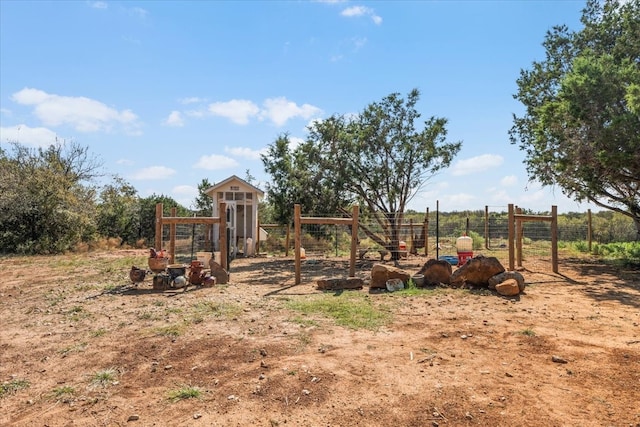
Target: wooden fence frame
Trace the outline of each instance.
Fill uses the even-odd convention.
[[[554,273],[558,273],[558,249],[557,216],[557,206],[553,205],[551,208],[551,215],[532,215],[522,214],[521,209],[514,206],[514,204],[508,204],[508,237],[509,259],[509,270],[515,270],[516,252],[517,249],[517,263],[518,267],[522,267],[523,237],[523,223],[529,221],[545,221],[551,223],[551,245],[552,267]]]
[[[302,217],[300,204],[294,204],[294,231],[295,253],[295,285],[301,284],[301,224],[308,224],[333,225],[352,225],[349,277],[355,277],[355,268],[358,237],[358,228],[359,206],[354,204],[351,218],[306,217]]]
[[[156,203],[155,246],[158,249],[162,249],[162,229],[164,225],[170,225],[170,234],[169,232],[170,242],[169,250],[170,264],[175,261],[176,224],[204,224],[212,226],[215,224],[220,224],[219,240],[220,252],[220,263],[223,268],[228,271],[228,253],[226,234],[226,214],[219,217],[176,217],[176,207],[171,208],[171,216],[167,217],[163,216],[163,203]],[[226,202],[220,202],[219,209],[219,213],[226,213]]]

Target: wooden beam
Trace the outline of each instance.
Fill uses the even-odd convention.
[[[163,203],[156,203],[156,215],[155,230],[155,249],[160,250],[162,249],[162,236],[163,214]]]
[[[557,214],[557,206],[553,205],[552,208],[551,234],[551,238],[552,264],[553,272],[557,274],[559,272],[558,265],[558,237]]]
[[[164,224],[168,224],[172,225],[179,224],[217,224],[221,221],[219,217],[175,217],[163,217],[162,220]]]
[[[169,250],[170,258],[169,262],[171,264],[175,263],[175,259],[176,241],[175,243],[176,235],[176,224],[171,222],[170,227],[170,246]],[[171,217],[175,217],[176,215],[176,207],[172,207],[171,210]]]
[[[508,208],[508,240],[509,262],[509,270],[514,272],[515,268],[515,249],[514,245],[515,233],[515,220],[514,205],[509,203]]]
[[[294,204],[294,240],[295,248],[294,252],[295,256],[295,285],[301,284],[301,262],[300,258],[301,254],[300,252],[301,244],[301,208],[299,204]]]
[[[359,208],[358,204],[353,206],[352,221],[351,251],[350,266],[349,273],[349,277],[355,277],[355,269],[356,255],[358,243],[358,228]]]
[[[338,218],[316,217],[301,217],[300,220],[301,224],[308,224],[331,225],[352,225],[352,218]]]

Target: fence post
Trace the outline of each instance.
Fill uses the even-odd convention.
[[[300,255],[301,241],[300,237],[301,231],[301,226],[300,222],[301,218],[301,209],[299,204],[294,204],[294,243],[295,247],[294,251],[295,257],[295,285],[301,284],[301,262]]]
[[[155,235],[155,247],[158,251],[162,249],[162,227],[163,207],[163,203],[156,203],[156,212]]]
[[[356,257],[358,242],[358,225],[359,209],[359,205],[353,205],[352,222],[352,228],[351,245],[350,264],[349,277],[355,277],[355,269]]]
[[[176,238],[176,226],[175,222],[171,222],[170,227],[170,249],[169,247],[170,262],[171,264],[175,263]],[[177,208],[172,206],[170,216],[175,218],[177,214]]]
[[[517,261],[517,267],[520,268],[522,267],[523,255],[523,242],[524,226],[524,222],[520,218],[516,217],[515,223],[516,227],[515,234],[516,232],[516,245],[517,253],[516,257]],[[516,214],[521,215],[522,213],[522,209],[516,206],[515,211]]]
[[[509,270],[511,271],[515,270],[514,242],[515,234],[515,227],[514,208],[514,204],[508,204],[508,240],[509,262]]]
[[[226,208],[226,204],[224,201],[219,203],[219,236],[220,258],[220,264],[222,268],[228,271],[229,267],[228,264],[228,260],[227,235],[227,224],[226,220],[227,216]]]
[[[559,273],[558,264],[558,232],[557,234],[558,229],[557,224],[557,206],[553,205],[551,215],[552,215],[551,222],[551,227],[552,263],[553,273]]]
[[[587,214],[587,218],[588,222],[587,226],[587,230],[588,250],[590,254],[592,250],[592,216],[591,209],[588,209]]]
[[[425,248],[425,256],[428,256],[428,231],[429,217],[428,219],[429,213],[429,209],[427,206],[426,213],[423,225],[423,230],[425,238],[424,242]]]
[[[488,251],[490,248],[490,244],[489,237],[490,239],[489,232],[489,214],[488,205],[485,205],[485,222],[484,226],[485,242],[485,247]]]
[[[258,256],[259,256],[260,237],[260,230],[261,228],[260,221],[258,218],[257,225],[257,231],[255,247],[255,255]]]

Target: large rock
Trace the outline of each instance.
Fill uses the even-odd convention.
[[[523,292],[525,288],[525,283],[524,278],[520,272],[514,271],[505,271],[494,276],[489,279],[488,285],[489,289],[495,290],[497,285],[503,282],[508,279],[513,279],[517,281],[519,289],[519,292]]]
[[[364,280],[360,278],[352,277],[346,278],[330,278],[317,280],[317,288],[321,290],[332,290],[355,289],[361,289],[364,284]]]
[[[410,277],[410,274],[403,270],[395,267],[381,264],[374,264],[371,271],[371,279],[370,288],[386,288],[386,284],[387,280],[395,278],[400,279],[405,283],[407,283]]]
[[[455,287],[472,286],[488,286],[490,278],[505,271],[504,267],[501,264],[495,257],[487,257],[479,255],[469,260],[466,264],[465,264],[454,271],[451,277],[451,286]]]
[[[442,260],[431,259],[426,262],[418,273],[424,275],[424,282],[423,286],[436,285],[441,283],[446,284],[450,283],[452,272],[451,264]]]
[[[210,275],[215,278],[215,284],[227,284],[229,280],[229,275],[227,271],[218,263],[212,258],[209,262],[210,270]]]
[[[506,280],[496,285],[495,289],[498,294],[505,296],[514,296],[519,294],[520,290],[516,279],[506,279]]]

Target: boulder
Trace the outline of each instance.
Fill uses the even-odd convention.
[[[229,281],[229,275],[227,271],[219,264],[212,258],[209,262],[210,270],[210,275],[215,278],[215,284],[227,284]]]
[[[392,279],[401,279],[405,284],[409,280],[410,274],[403,270],[395,267],[381,264],[374,264],[371,271],[371,279],[370,288],[382,288],[386,289],[386,284],[387,280]]]
[[[360,278],[352,277],[345,278],[330,278],[317,280],[317,288],[321,290],[333,290],[356,289],[362,289],[364,284],[364,280]]]
[[[498,294],[505,296],[512,296],[519,295],[520,291],[518,283],[516,279],[506,279],[506,280],[496,285],[495,289]]]
[[[486,257],[482,255],[479,255],[467,261],[467,263],[457,269],[452,273],[450,283],[452,287],[473,286],[488,286],[489,279],[494,276],[505,271],[504,267],[501,264],[495,257]]]
[[[496,286],[501,283],[508,279],[513,279],[517,281],[519,288],[519,292],[523,292],[525,288],[525,283],[524,278],[522,274],[516,271],[505,271],[494,276],[489,279],[488,286],[490,290],[495,290]]]
[[[451,264],[443,260],[429,259],[423,266],[417,274],[421,274],[424,275],[424,286],[443,284],[449,284],[451,279],[452,271]]]

